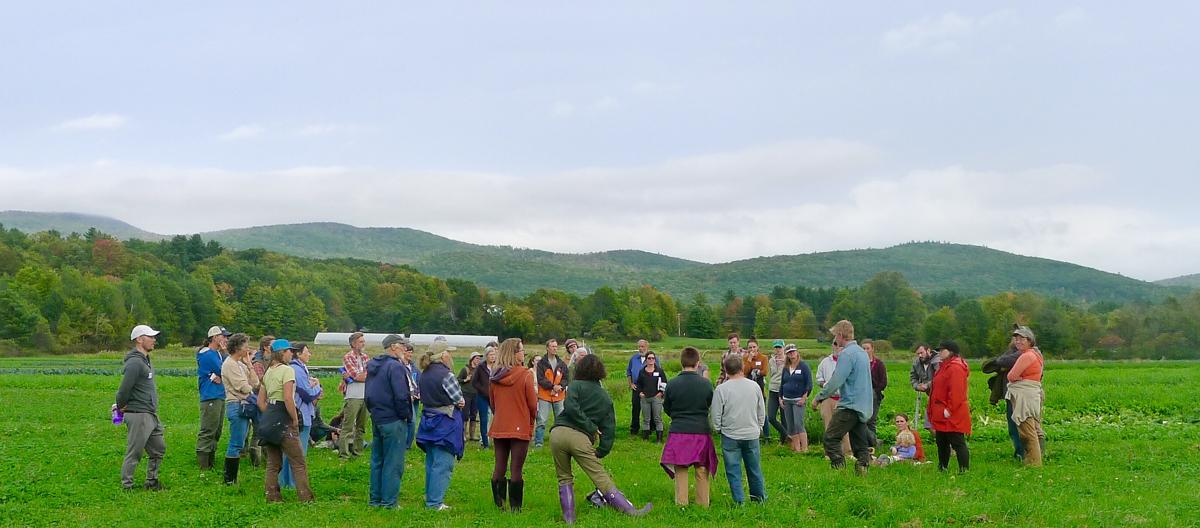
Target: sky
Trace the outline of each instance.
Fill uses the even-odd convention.
[[[234,227],[315,221],[417,228],[458,240],[569,252],[639,249],[707,262],[891,245],[928,240],[973,244],[1080,264],[1149,281],[1200,272],[1200,147],[1198,4],[1189,2],[900,2],[872,3],[768,2],[385,2],[13,2],[0,9],[0,210],[66,211],[108,215],[158,233],[193,233]]]

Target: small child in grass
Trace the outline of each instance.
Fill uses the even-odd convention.
[[[917,457],[917,450],[915,433],[909,428],[907,416],[902,414],[898,414],[895,420],[898,432],[896,437],[895,444],[890,450],[890,454],[877,457],[873,462],[873,465],[880,466],[885,466],[895,462],[906,461],[914,461]]]

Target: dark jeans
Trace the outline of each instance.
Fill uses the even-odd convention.
[[[732,498],[736,503],[741,504],[745,502],[745,493],[742,487],[742,469],[744,465],[748,483],[750,499],[755,502],[762,502],[766,500],[764,478],[761,466],[761,450],[758,439],[744,440],[738,440],[722,435],[721,440],[722,457],[725,464],[726,476],[730,486]]]
[[[964,433],[958,432],[947,432],[935,431],[935,439],[938,451],[938,466],[940,470],[946,470],[948,467],[951,448],[956,455],[960,473],[969,469],[969,450],[966,442]]]
[[[1018,426],[1012,421],[1013,407],[1011,400],[1005,400],[1006,406],[1006,420],[1008,427],[1008,433],[1014,448],[1014,457],[1018,460],[1023,460],[1025,452],[1018,430]]]
[[[409,442],[409,421],[398,420],[390,423],[381,425],[373,420],[373,435],[370,459],[369,496],[369,506],[395,508],[398,502],[398,495],[405,468],[405,458]]]
[[[476,395],[476,405],[479,414],[481,445],[485,448],[489,446],[488,428],[490,419],[490,403],[487,397],[480,395]]]
[[[528,454],[530,441],[504,438],[494,439],[495,460],[492,480],[504,479],[506,466],[510,466],[509,478],[513,481],[523,481],[523,465]]]
[[[635,435],[639,433],[641,402],[640,394],[637,389],[631,389],[631,421],[630,430],[631,434]]]
[[[857,460],[856,465],[866,468],[871,460],[870,449],[873,444],[874,437],[870,432],[865,422],[861,421],[857,412],[844,408],[836,408],[823,437],[824,453],[829,459],[832,467],[837,468],[844,467],[845,463],[844,455],[842,451],[842,437],[848,434],[852,450]]]
[[[762,436],[764,440],[769,440],[770,436],[770,431],[773,426],[783,440],[788,436],[779,418],[780,414],[780,393],[777,391],[770,391],[766,404],[767,414],[767,423],[763,425]]]
[[[877,427],[877,420],[882,398],[882,394],[875,393],[873,400],[872,414],[867,422],[867,426],[875,439],[878,440]]]

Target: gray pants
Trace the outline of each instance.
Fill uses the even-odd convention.
[[[784,426],[788,436],[794,436],[802,433],[806,433],[805,418],[805,406],[801,404],[799,400],[784,400],[783,404],[781,407]]]
[[[225,416],[225,399],[211,399],[199,402],[200,412],[200,427],[197,437],[196,452],[211,453],[215,452],[221,435]]]
[[[641,397],[641,407],[640,411],[641,417],[641,431],[663,431],[662,412],[663,414],[663,403],[662,399],[655,396],[648,396],[646,397]]]
[[[127,427],[127,446],[121,472],[122,485],[127,488],[133,487],[134,474],[144,451],[149,457],[147,468],[146,483],[155,482],[158,478],[158,471],[166,448],[163,436],[163,429],[157,415],[150,413],[125,413],[124,422]]]

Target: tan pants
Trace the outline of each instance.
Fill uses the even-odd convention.
[[[1039,438],[1040,423],[1035,418],[1028,418],[1018,425],[1018,433],[1025,451],[1023,462],[1026,466],[1042,467],[1042,456]]]
[[[819,412],[822,418],[825,428],[828,429],[838,402],[832,398],[828,398],[819,403]],[[844,455],[849,455],[853,453],[850,443],[848,434],[842,436],[841,444]]]
[[[674,466],[675,474],[675,503],[680,506],[687,506],[689,501],[688,488],[688,478],[689,466]],[[704,507],[708,507],[710,503],[710,495],[709,476],[706,467],[696,465],[696,503]]]
[[[367,422],[368,410],[365,404],[365,399],[345,399],[342,407],[343,420],[338,444],[340,457],[344,459],[362,454],[362,442],[365,437],[365,429]]]
[[[603,493],[609,493],[616,489],[614,482],[597,457],[591,439],[581,432],[566,426],[552,428],[550,438],[550,450],[554,461],[557,478],[560,485],[573,484],[573,475],[571,467],[571,459],[575,461],[599,490]]]
[[[266,496],[268,502],[280,502],[282,498],[278,478],[282,465],[283,454],[287,455],[288,461],[296,486],[297,496],[300,501],[309,502],[314,499],[309,483],[305,456],[300,445],[298,428],[289,426],[284,434],[283,442],[278,446],[266,445],[267,462],[264,477]]]

